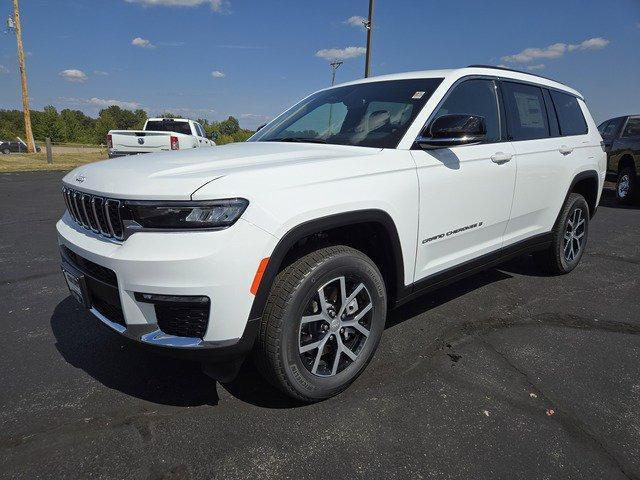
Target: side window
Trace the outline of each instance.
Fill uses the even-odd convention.
[[[556,137],[560,136],[560,133],[558,120],[554,105],[550,95],[550,93],[547,89],[543,89],[543,93],[547,114],[550,129],[550,133],[551,137]]]
[[[198,135],[199,136],[204,137],[207,135],[205,135],[202,127],[199,123],[195,123],[196,128]]]
[[[500,141],[500,124],[496,94],[494,81],[490,80],[476,79],[465,81],[457,86],[455,88],[440,107],[436,113],[434,120],[441,116],[449,114],[459,114],[478,115],[484,117],[486,123],[487,133],[487,142],[491,143]]]
[[[556,91],[552,91],[551,94],[555,106],[559,121],[561,134],[564,136],[579,135],[587,134],[587,125],[577,100],[574,96]]]
[[[515,141],[545,138],[549,137],[550,133],[543,95],[541,88],[534,86],[510,82],[502,83],[505,100],[510,138]]]
[[[606,121],[600,124],[597,128],[602,137],[604,138],[605,134],[611,123],[610,119],[609,121]]]
[[[622,137],[628,138],[629,137],[640,137],[640,117],[630,117],[627,123],[623,132]]]
[[[623,119],[624,118],[613,119],[600,126],[599,130],[603,139],[608,140],[613,140],[617,135],[620,129]]]

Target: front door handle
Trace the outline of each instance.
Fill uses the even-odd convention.
[[[567,155],[572,153],[573,152],[573,148],[571,148],[565,145],[563,145],[557,150],[563,155]]]
[[[513,156],[512,154],[508,153],[500,152],[496,152],[495,154],[490,157],[492,161],[493,162],[497,164],[502,164],[507,162],[511,160]]]

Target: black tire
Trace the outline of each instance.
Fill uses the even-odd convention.
[[[635,170],[631,167],[625,167],[618,173],[618,179],[616,183],[615,192],[616,200],[620,203],[626,205],[632,204],[636,198],[638,187],[638,182]]]
[[[385,285],[379,269],[371,259],[358,250],[345,246],[330,246],[309,253],[285,268],[278,274],[271,289],[262,318],[254,355],[257,368],[267,380],[286,394],[300,401],[313,402],[331,397],[346,389],[363,371],[373,356],[383,332],[386,316],[387,301]],[[321,288],[326,299],[326,289],[344,290],[347,299],[359,288],[358,296],[343,308],[348,312],[350,306],[357,309],[352,313],[345,313],[344,321],[355,320],[359,312],[366,311],[360,323],[367,322],[368,336],[349,326],[340,328],[339,314],[343,307],[334,301],[335,311],[320,306],[319,292]],[[349,338],[358,353],[355,359],[345,353],[335,354],[340,346],[347,346]],[[331,323],[320,320],[303,324],[302,317],[325,316],[325,310],[334,317]],[[314,343],[319,343],[326,337],[322,347],[301,354],[300,349]],[[366,295],[370,299],[371,308],[367,309],[368,305],[361,295]],[[313,342],[312,327],[318,336]],[[323,367],[330,376],[321,376]],[[328,372],[334,365],[338,365],[335,372]],[[303,344],[303,337],[307,337],[308,343]]]
[[[553,275],[557,275],[569,273],[579,264],[585,249],[588,237],[589,217],[589,207],[584,197],[576,193],[571,193],[566,201],[559,218],[552,232],[553,237],[551,246],[546,250],[534,253],[534,259],[543,272]]]
[[[2,155],[3,154],[7,155],[10,154],[10,150],[8,149],[3,149],[2,151]]]

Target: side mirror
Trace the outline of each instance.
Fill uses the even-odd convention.
[[[477,115],[459,114],[452,114],[438,117],[428,126],[423,131],[416,141],[420,148],[427,149],[443,148],[462,145],[478,144],[486,139],[486,125],[485,118]]]
[[[215,142],[218,138],[218,133],[214,131],[214,132],[211,133],[209,137],[211,140]]]

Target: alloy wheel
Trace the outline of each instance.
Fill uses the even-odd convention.
[[[628,175],[624,174],[620,179],[617,186],[617,192],[619,197],[622,198],[626,198],[629,192],[630,184],[630,179]]]
[[[582,208],[575,208],[571,215],[569,216],[566,224],[563,242],[564,258],[569,262],[573,262],[580,254],[584,246],[585,241],[586,221]]]
[[[325,377],[333,376],[343,371],[356,361],[370,334],[373,305],[370,293],[365,285],[356,278],[348,276],[340,276],[331,280],[320,287],[309,302],[300,321],[298,346],[301,359],[306,368],[314,375]]]

